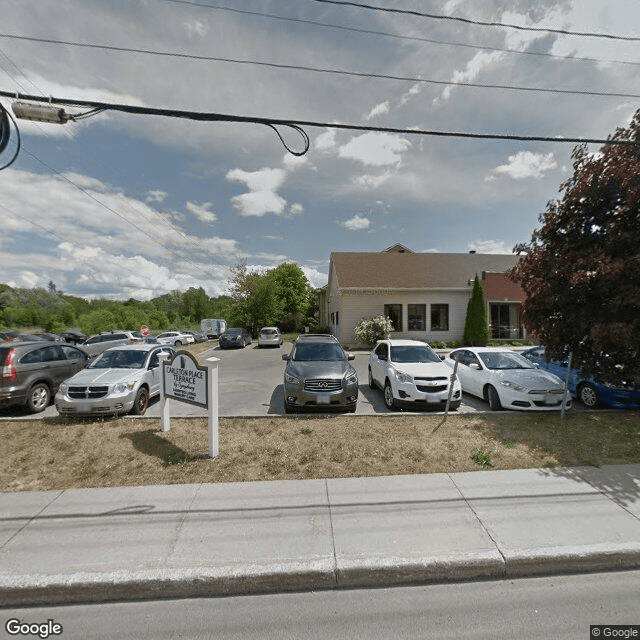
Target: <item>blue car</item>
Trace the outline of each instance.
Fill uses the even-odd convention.
[[[611,408],[622,409],[640,409],[640,384],[622,382],[618,384],[608,383],[593,377],[582,376],[579,370],[570,369],[568,379],[568,391],[572,396],[578,398],[587,408],[593,408],[599,405],[604,405]],[[564,381],[567,377],[567,362],[551,361],[546,360],[544,347],[539,346],[527,350],[522,353],[523,356],[543,369],[553,373]]]

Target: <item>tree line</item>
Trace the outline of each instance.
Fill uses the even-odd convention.
[[[202,287],[193,287],[184,292],[174,291],[147,301],[142,301],[131,298],[125,301],[102,299],[91,300],[63,293],[50,281],[48,288],[16,288],[6,284],[0,284],[0,329],[17,329],[36,328],[57,334],[74,327],[88,335],[110,330],[133,329],[146,325],[155,333],[171,329],[198,329],[203,318],[218,318],[226,320],[229,326],[243,326],[255,332],[262,326],[275,325],[286,331],[300,330],[305,325],[313,324],[317,306],[315,291],[297,265],[285,263],[265,272],[251,271],[243,263],[233,267],[229,285],[230,294],[216,297],[209,297]]]

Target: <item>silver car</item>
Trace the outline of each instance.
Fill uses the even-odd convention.
[[[170,331],[159,334],[156,338],[158,343],[165,345],[173,345],[177,347],[188,344],[192,344],[195,343],[195,339],[192,334],[180,331]]]
[[[62,383],[55,397],[55,406],[60,415],[115,415],[131,412],[137,415],[144,415],[150,398],[160,393],[161,377],[161,360],[175,353],[171,347],[143,343],[112,348],[104,352],[87,367]]]
[[[138,331],[111,331],[92,336],[83,343],[78,345],[90,358],[98,355],[110,348],[117,346],[140,342],[144,341],[144,336]]]
[[[258,347],[268,347],[266,346],[280,347],[283,343],[283,337],[278,328],[276,327],[263,327],[260,331],[258,338]]]
[[[354,354],[346,354],[334,336],[305,334],[296,340],[290,354],[281,356],[287,363],[284,373],[284,407],[285,413],[311,409],[326,411],[335,410],[355,412],[358,398],[358,378],[356,370],[351,366],[350,361],[355,359]]]

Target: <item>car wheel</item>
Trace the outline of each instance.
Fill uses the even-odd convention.
[[[31,413],[38,413],[44,411],[49,405],[51,397],[51,391],[46,383],[36,383],[30,389],[27,397],[26,406]]]
[[[398,407],[394,398],[392,389],[389,381],[387,380],[384,387],[383,392],[384,402],[386,407],[391,410],[394,410]]]
[[[368,371],[368,384],[370,389],[375,389],[376,385],[373,377],[371,368],[369,366]]]
[[[285,414],[291,414],[295,412],[295,409],[285,401],[284,404],[284,408]]]
[[[141,387],[137,392],[132,411],[133,415],[144,415],[146,411],[148,406],[149,396],[147,389],[145,387]]]
[[[461,404],[461,401],[450,402],[449,409],[453,411],[454,411],[458,410]]]
[[[489,406],[490,410],[497,411],[501,409],[502,407],[498,393],[493,386],[489,386],[486,393]]]
[[[578,396],[580,400],[585,406],[589,408],[596,408],[599,402],[598,392],[591,384],[587,383],[583,383],[579,389]]]
[[[176,340],[173,345],[177,347],[182,346],[182,342],[180,340]]]

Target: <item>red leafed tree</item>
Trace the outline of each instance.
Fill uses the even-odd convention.
[[[559,358],[572,351],[574,364],[586,373],[598,374],[615,381],[634,378],[640,381],[640,109],[627,128],[619,128],[597,154],[590,154],[584,145],[575,148],[572,155],[574,175],[560,186],[561,198],[548,203],[546,212],[540,216],[541,227],[534,232],[530,243],[516,246],[514,250],[523,255],[511,273],[511,278],[522,286],[526,295],[523,311],[524,322],[529,331],[537,333],[549,356]]]

